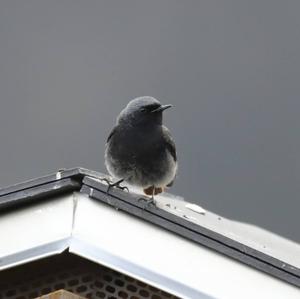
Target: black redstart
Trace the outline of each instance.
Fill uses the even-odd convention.
[[[165,109],[172,107],[172,105],[162,105],[159,101],[152,97],[145,96],[131,100],[125,108],[121,112],[117,119],[115,126],[109,135],[107,140],[105,154],[105,165],[110,175],[119,181],[109,186],[117,186],[124,181],[134,186],[141,187],[145,194],[153,196],[164,191],[166,186],[171,186],[176,175],[177,169],[177,161],[175,144],[168,129],[162,125],[162,114]]]

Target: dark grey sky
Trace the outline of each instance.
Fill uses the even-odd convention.
[[[183,195],[187,200],[198,203],[207,209],[227,217],[256,224],[300,242],[299,223],[300,195],[300,132],[300,1],[256,0],[240,1],[176,1],[172,0],[130,1],[79,1],[1,0],[0,5],[0,124],[1,128],[0,185],[4,186],[52,172],[59,168],[80,166],[104,172],[103,158],[105,139],[115,121],[115,117],[129,100],[137,96],[151,95],[166,103],[173,103],[175,108],[166,112],[165,122],[172,132],[177,144],[179,156],[179,176],[171,192]]]

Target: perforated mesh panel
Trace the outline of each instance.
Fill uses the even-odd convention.
[[[152,299],[178,298],[144,283],[125,275],[105,267],[90,262],[73,255],[66,253],[61,255],[14,268],[0,273],[0,299],[31,299],[60,289],[64,289],[87,298],[101,298],[112,299],[116,298],[127,299],[147,298]]]

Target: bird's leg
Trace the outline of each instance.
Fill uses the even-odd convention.
[[[149,187],[143,190],[146,195],[151,195],[150,199],[142,198],[141,198],[137,201],[146,201],[146,203],[144,207],[144,209],[149,206],[152,205],[155,207],[156,207],[156,203],[154,199],[155,189],[154,185]]]
[[[151,200],[154,204],[154,199],[155,187],[153,187],[151,196]]]
[[[114,183],[113,183],[106,178],[102,178],[101,180],[106,182],[108,185],[108,187],[106,193],[108,194],[111,188],[114,187],[115,187],[122,190],[127,190],[129,193],[129,189],[125,186],[123,186],[119,185],[125,180],[123,179],[121,179],[119,180]]]

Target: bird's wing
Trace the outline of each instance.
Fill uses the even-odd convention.
[[[165,126],[162,126],[163,130],[164,139],[165,143],[166,146],[168,151],[169,151],[173,158],[176,163],[177,159],[177,156],[175,144],[169,131]]]
[[[164,126],[162,126],[163,130],[164,139],[167,149],[173,158],[175,162],[177,162],[177,158],[176,147],[173,139],[168,129]],[[169,187],[173,185],[175,178],[167,185]]]
[[[110,133],[107,139],[106,143],[108,143],[114,134],[115,134],[116,130],[117,127],[115,126]]]

